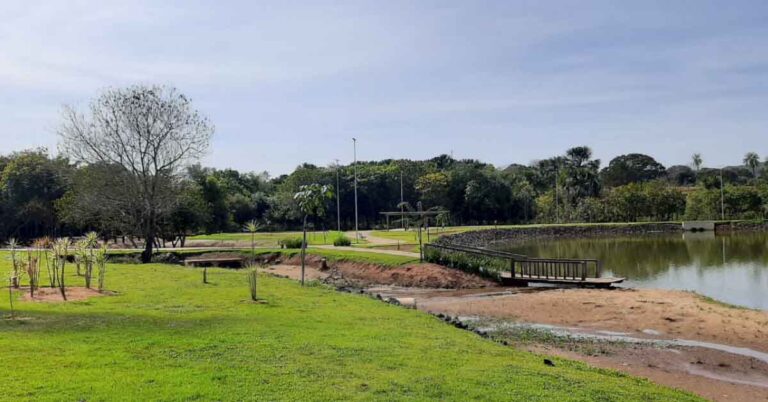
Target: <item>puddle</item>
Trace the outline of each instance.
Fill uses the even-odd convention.
[[[635,337],[623,332],[603,331],[591,332],[582,328],[562,327],[552,325],[506,322],[502,322],[497,324],[478,328],[478,330],[489,332],[507,329],[531,329],[548,331],[553,334],[578,340],[594,340],[610,342],[617,342],[652,345],[662,347],[668,347],[672,346],[701,348],[719,351],[745,357],[753,358],[768,364],[768,353],[762,352],[747,348],[709,342],[681,339],[659,339]],[[483,322],[480,317],[458,317],[465,322]]]

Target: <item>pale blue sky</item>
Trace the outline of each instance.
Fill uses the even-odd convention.
[[[481,159],[495,164],[522,163],[561,153],[570,146],[588,144],[604,162],[627,151],[649,153],[666,165],[689,162],[691,152],[700,151],[708,165],[738,164],[747,150],[768,155],[768,11],[767,1],[583,1],[272,1],[123,1],[3,1],[0,5],[0,153],[42,145],[55,150],[58,115],[61,103],[84,104],[104,87],[138,83],[172,84],[192,97],[197,107],[215,122],[217,129],[206,165],[285,174],[303,161],[324,165],[337,158],[348,163],[352,157],[351,136],[359,138],[359,159],[426,158],[453,151],[456,157]]]

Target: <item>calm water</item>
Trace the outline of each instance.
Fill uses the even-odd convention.
[[[530,242],[502,248],[514,252],[537,257],[581,258],[597,258],[604,262],[604,276],[615,276],[628,278],[622,286],[691,290],[728,303],[768,310],[768,233],[745,233],[719,236],[709,233],[652,235],[647,236],[557,240]]]

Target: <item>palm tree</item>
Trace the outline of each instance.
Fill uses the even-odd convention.
[[[694,153],[692,156],[692,163],[695,171],[698,173],[701,167],[703,162],[702,157],[700,153]]]
[[[323,216],[325,212],[326,200],[333,198],[333,188],[327,185],[313,184],[308,185],[302,185],[299,189],[300,191],[295,194],[294,198],[297,202],[300,210],[303,214],[303,238],[301,252],[301,284],[304,285],[305,271],[305,263],[307,240],[306,231],[307,233],[307,221],[309,216]]]
[[[600,160],[596,159],[592,160],[592,151],[589,147],[583,146],[568,149],[565,156],[563,177],[567,198],[574,206],[579,199],[598,195],[600,191],[599,168],[600,164]]]
[[[251,256],[252,260],[255,259],[255,234],[262,226],[254,219],[249,221],[244,225],[243,230],[251,234]]]
[[[751,169],[754,177],[758,176],[757,175],[757,169],[760,163],[760,159],[757,153],[753,152],[748,152],[745,156],[743,160],[744,164]]]

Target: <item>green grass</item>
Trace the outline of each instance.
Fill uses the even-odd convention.
[[[399,266],[418,262],[418,258],[380,253],[351,250],[347,249],[319,248],[307,247],[307,254],[324,257],[331,261],[343,261],[376,264],[387,266]],[[214,252],[234,253],[238,253],[249,256],[251,252],[250,248],[211,248],[204,251],[196,249],[178,249],[167,252],[172,252],[181,256],[190,255],[195,255]],[[300,255],[300,249],[260,248],[255,248],[255,254],[260,255],[279,253],[288,258]],[[109,254],[113,256],[130,255],[138,256],[141,252],[133,250],[121,250],[110,250]]]
[[[233,242],[245,244],[250,244],[251,238],[251,233],[217,233],[213,234],[198,235],[189,237],[187,240],[196,241]],[[276,246],[280,240],[287,238],[302,238],[302,232],[258,232],[254,235],[257,246],[264,247]],[[317,231],[317,232],[307,232],[308,245],[333,245],[333,239],[339,234],[344,232],[331,231],[325,232]]]
[[[261,275],[258,282],[265,304],[251,303],[244,271],[209,269],[211,285],[202,285],[200,270],[170,265],[110,265],[106,285],[118,295],[58,304],[17,302],[20,320],[0,319],[0,359],[5,367],[0,382],[3,400],[421,400],[664,400],[698,400],[692,396],[610,371],[590,368],[580,363],[555,358],[556,368],[543,365],[542,357],[506,347],[452,327],[427,314],[388,305],[360,295],[343,294],[318,285],[302,288],[293,281]],[[4,316],[8,309],[7,293],[1,293],[0,310]],[[7,254],[1,254],[0,272],[8,272]],[[69,277],[69,284],[81,283],[81,278]]]
[[[376,264],[387,266],[398,266],[418,262],[418,258],[413,258],[405,256],[368,252],[348,250],[322,249],[309,247],[306,252],[310,255],[314,255],[324,257],[331,261],[343,261]],[[300,255],[300,250],[296,249],[277,249],[273,250],[256,250],[260,253],[278,252],[289,257]]]

